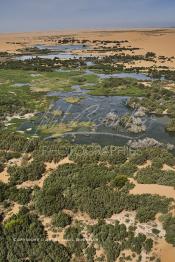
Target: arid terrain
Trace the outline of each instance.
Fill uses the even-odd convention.
[[[59,37],[73,37],[80,40],[88,39],[90,41],[98,40],[103,41],[121,41],[125,40],[129,41],[128,45],[133,47],[140,48],[140,49],[136,51],[136,54],[143,54],[147,52],[155,52],[158,56],[174,57],[175,29],[146,29],[122,30],[113,30],[115,29],[103,31],[101,30],[88,31],[84,30],[74,31],[64,31],[42,32],[18,33],[0,34],[0,51],[15,52],[20,52],[17,50],[24,48],[31,47],[37,44],[51,45],[55,45],[55,39]],[[167,61],[163,64],[171,68],[175,68],[175,59],[172,61]],[[153,63],[146,63],[139,60],[136,65],[141,67],[142,66],[152,66]],[[156,65],[160,65],[161,63],[158,59]],[[108,52],[108,54],[114,54],[114,52]]]

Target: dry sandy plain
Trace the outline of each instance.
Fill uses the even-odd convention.
[[[27,47],[31,47],[37,44],[54,45],[59,38],[69,37],[81,40],[85,39],[90,41],[97,40],[104,40],[117,41],[128,40],[128,46],[138,48],[140,49],[133,52],[136,55],[143,55],[149,51],[156,53],[157,57],[160,56],[164,56],[170,58],[174,57],[174,58],[169,61],[165,60],[163,64],[160,59],[157,58],[155,63],[148,61],[138,60],[133,63],[124,65],[127,68],[132,68],[133,66],[140,67],[166,66],[173,71],[175,68],[175,28],[167,28],[165,29],[147,29],[117,30],[85,30],[67,31],[69,30],[61,31],[35,32],[13,33],[6,33],[0,34],[0,52],[6,51],[10,53],[18,53],[19,49],[23,49]],[[114,55],[116,52],[105,52],[101,53],[98,53],[98,56],[110,55]],[[72,53],[81,54],[81,50]],[[128,54],[128,50],[123,53]],[[94,47],[98,46],[95,42]]]
[[[14,52],[18,49],[23,47],[30,46],[40,43],[47,44],[48,40],[48,37],[59,36],[73,36],[77,38],[83,39],[94,40],[127,40],[132,43],[132,45],[136,47],[140,47],[142,51],[152,51],[158,54],[158,55],[173,56],[175,55],[175,29],[143,29],[141,30],[137,29],[132,30],[109,30],[101,31],[103,30],[83,31],[63,31],[41,32],[19,33],[14,33],[0,34],[0,51],[5,51]]]

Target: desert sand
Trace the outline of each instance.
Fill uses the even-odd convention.
[[[175,69],[175,52],[174,48],[175,38],[175,29],[171,28],[171,29],[144,29],[120,30],[116,29],[110,30],[80,30],[72,31],[68,30],[60,31],[40,32],[18,33],[14,33],[0,34],[0,52],[21,53],[21,50],[30,47],[32,47],[38,44],[43,44],[47,46],[57,45],[59,40],[65,38],[73,38],[77,40],[87,40],[91,41],[89,45],[95,48],[102,46],[102,44],[98,43],[91,42],[95,40],[106,41],[122,41],[126,40],[129,42],[122,45],[126,47],[139,48],[138,50],[134,50],[134,52],[127,50],[122,51],[122,53],[129,54],[140,55],[144,55],[148,52],[152,52],[156,53],[157,57],[154,62],[143,60],[138,60],[124,64],[126,68],[139,67],[144,67],[148,68],[153,67],[157,67],[158,69],[163,66],[173,70]],[[76,55],[80,55],[85,52],[89,55],[93,54],[99,57],[115,55],[118,52],[112,51],[101,52],[94,50],[76,50],[71,52]],[[172,59],[161,60],[159,56],[164,56]],[[107,47],[113,46],[112,44],[108,42]],[[3,61],[4,57],[1,57],[1,61]]]
[[[166,197],[175,199],[175,191],[173,187],[161,185],[153,184],[139,184],[135,179],[131,178],[129,180],[136,186],[132,189],[130,191],[131,194],[158,194],[160,196],[164,196]]]
[[[162,239],[162,240],[159,241],[157,246],[156,249],[157,247],[157,252],[155,253],[158,253],[160,257],[161,261],[162,262],[174,262],[175,260],[175,249],[172,245],[167,243],[166,241]]]
[[[120,30],[116,30],[95,30],[91,31],[89,30],[63,31],[41,32],[20,33],[16,33],[0,34],[0,51],[8,51],[12,52],[16,51],[20,48],[31,46],[35,44],[53,44],[49,40],[55,36],[65,37],[66,36],[73,37],[81,39],[96,40],[128,40],[133,46],[141,48],[140,52],[145,51],[152,51],[157,53],[158,55],[173,56],[175,55],[174,45],[175,43],[175,29],[146,29]]]
[[[0,174],[0,181],[4,183],[8,183],[9,181],[9,175],[7,171],[7,166]]]

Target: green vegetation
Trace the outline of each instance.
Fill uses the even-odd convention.
[[[1,261],[10,261],[8,262],[20,261],[26,258],[32,261],[40,261],[38,260],[47,261],[56,261],[58,262],[63,261],[67,262],[70,261],[70,254],[68,250],[63,246],[58,243],[55,243],[51,241],[46,242],[46,234],[42,225],[39,221],[36,215],[31,215],[27,209],[23,207],[18,214],[13,216],[3,224],[5,225],[0,227],[2,240],[0,247]],[[53,257],[55,259],[50,259]]]
[[[107,256],[107,261],[116,261],[116,260],[119,256],[121,251],[126,248],[126,249],[130,249],[134,252],[138,254],[140,254],[142,249],[144,249],[148,252],[150,252],[152,248],[153,244],[153,243],[152,239],[147,238],[144,234],[139,233],[137,237],[134,236],[134,232],[132,228],[127,229],[125,225],[124,224],[120,224],[118,220],[117,222],[116,220],[115,225],[108,225],[103,222],[99,222],[98,224],[94,226],[90,226],[89,229],[93,234],[95,239],[97,239],[98,243],[103,247]]]
[[[161,219],[163,223],[164,228],[166,232],[166,240],[167,242],[173,244],[171,245],[175,246],[175,233],[174,235],[175,229],[175,218],[171,215],[166,215],[161,218]]]
[[[126,176],[125,176],[120,175],[116,176],[112,182],[113,186],[118,188],[122,188],[126,183],[128,181],[126,177]]]
[[[7,188],[6,196],[9,200],[14,201],[22,205],[25,205],[29,203],[31,199],[31,195],[32,191],[29,187],[29,189],[25,189],[21,188],[22,189],[17,189],[17,188],[12,186],[12,187]]]
[[[53,218],[52,219],[52,224],[57,227],[64,227],[68,225],[70,225],[72,220],[70,216],[62,212],[57,213],[59,214],[54,214]]]
[[[47,54],[51,51],[50,50],[46,48],[42,49],[39,48],[35,46],[36,47],[29,47],[22,49],[18,49],[18,52],[22,52],[23,55],[28,55],[33,54],[31,55],[35,54],[37,55],[41,54],[39,55],[43,54]]]
[[[146,59],[152,58],[156,58],[156,54],[153,52],[147,52],[145,56]]]
[[[139,165],[143,164],[148,160],[152,160],[153,163],[151,164],[154,166],[159,166],[160,169],[163,165],[163,164],[167,164],[171,166],[175,165],[174,164],[175,158],[173,154],[169,151],[162,147],[156,147],[154,148],[150,147],[148,148],[144,148],[140,150],[135,151],[135,152],[131,157],[131,162],[136,164]]]
[[[0,92],[0,127],[6,125],[8,130],[12,132],[16,130],[25,120],[32,117],[27,115],[27,113],[34,113],[48,109],[50,102],[55,100],[57,98],[53,97],[45,96],[47,92],[52,90],[57,91],[70,91],[72,86],[77,84],[83,86],[97,81],[97,77],[93,75],[85,75],[79,70],[62,71],[52,72],[40,72],[37,74],[32,71],[19,70],[15,69],[1,69],[0,72],[1,87]],[[59,127],[60,128],[54,127],[53,132],[43,125],[41,128],[43,132],[52,133],[61,133],[65,132],[65,129],[72,130],[72,128],[67,127],[63,128]],[[81,98],[77,97],[69,97],[64,99],[70,103],[78,103]],[[59,129],[63,130],[63,132],[57,130]],[[83,122],[80,126],[84,126]],[[61,116],[59,115],[54,115],[55,116]],[[76,123],[73,124],[75,127]]]
[[[42,102],[40,101],[42,96],[41,94],[31,92],[30,87],[31,86],[21,86],[19,87],[14,84],[19,83],[25,83],[23,84],[29,83],[29,85],[31,81],[31,77],[28,72],[24,72],[21,70],[0,70],[0,78],[2,82],[0,92],[0,120],[3,121],[5,120],[7,116],[12,116],[14,117],[18,115],[22,116],[26,114],[26,113],[30,113],[35,111],[37,110],[41,110],[47,106],[48,106],[48,101],[45,99],[42,100]]]
[[[38,130],[42,133],[40,134],[49,134],[53,136],[54,137],[58,137],[62,135],[67,132],[69,132],[75,130],[79,128],[85,128],[89,129],[93,127],[94,125],[94,123],[92,122],[85,122],[71,121],[68,123],[62,123],[47,125],[43,125],[39,126]]]
[[[19,183],[21,183],[28,180],[33,180],[33,181],[41,178],[43,173],[45,172],[45,166],[43,162],[42,161],[34,160],[36,161],[32,161],[32,163],[27,165],[18,167],[19,166],[12,166],[8,168],[8,172],[10,175],[10,182],[14,184]]]
[[[170,164],[174,161],[171,154],[166,150],[162,148],[152,148],[139,150],[134,152],[129,156],[127,151],[122,147],[109,146],[103,147],[96,144],[88,145],[74,145],[64,141],[43,141],[40,139],[27,139],[24,135],[13,133],[4,132],[0,134],[1,141],[0,146],[1,152],[9,151],[4,156],[3,160],[4,166],[12,157],[24,157],[25,162],[24,166],[10,166],[8,170],[10,174],[10,183],[6,184],[0,183],[0,201],[6,206],[7,203],[17,203],[23,205],[32,204],[31,214],[26,211],[10,218],[2,225],[2,229],[8,237],[4,242],[8,247],[4,254],[4,257],[9,256],[8,252],[13,255],[11,261],[25,257],[36,260],[42,258],[41,254],[45,254],[46,258],[52,254],[57,257],[59,262],[60,253],[64,260],[62,261],[68,261],[73,253],[77,257],[85,256],[91,258],[94,256],[94,247],[88,244],[82,233],[85,228],[81,223],[72,223],[73,217],[68,216],[64,210],[70,210],[74,212],[80,211],[99,221],[97,225],[87,226],[86,230],[93,235],[94,241],[98,243],[104,250],[108,261],[114,261],[126,247],[139,255],[142,249],[149,254],[153,244],[151,239],[146,236],[140,235],[136,236],[133,228],[126,229],[124,224],[115,223],[115,225],[108,225],[100,220],[109,218],[114,214],[120,214],[121,211],[136,211],[136,220],[144,223],[154,219],[157,213],[167,213],[173,200],[155,195],[132,195],[128,193],[131,187],[128,181],[128,177],[132,177],[136,170],[136,165],[143,162],[152,156],[153,162],[161,155],[162,161]],[[15,248],[11,251],[12,244],[5,242],[15,238],[28,238],[47,239],[46,234],[37,216],[41,214],[50,217],[54,228],[65,228],[64,238],[67,243],[66,248],[59,244],[51,241],[38,241],[26,243],[21,241],[15,242]],[[44,161],[57,162],[67,156],[76,163],[71,164],[67,164],[60,166],[55,170],[51,172],[44,182],[43,188],[25,189],[17,189],[16,185],[28,180],[38,180],[45,172]],[[25,150],[30,156],[22,155]],[[20,247],[21,253],[17,251]],[[28,163],[29,159],[34,160]],[[2,244],[2,249],[6,250]]]
[[[137,196],[129,195],[125,192],[128,192],[127,179],[118,175],[113,171],[102,165],[89,163],[83,164],[79,165],[65,165],[60,167],[49,176],[45,181],[43,189],[39,191],[37,191],[34,198],[36,207],[42,214],[51,215],[58,212],[63,208],[70,209],[78,209],[89,214],[93,218],[103,218],[110,217],[112,214],[119,213],[123,210],[139,210],[143,203],[145,207],[150,207],[153,212],[151,219],[154,219],[155,214],[159,211],[161,212],[165,212],[167,205],[170,200],[156,196],[146,195]],[[122,188],[118,190],[113,190],[117,187]],[[109,160],[111,156],[110,156],[108,150]]]
[[[159,81],[155,81],[155,83],[153,83],[151,87],[146,87],[146,96],[142,99],[136,98],[132,98],[129,100],[128,105],[132,108],[137,108],[141,106],[145,107],[147,112],[152,113],[159,115],[165,114],[164,113],[165,109],[167,114],[173,117],[175,108],[174,101],[174,93],[171,91],[164,88],[165,87],[164,84]]]
[[[162,171],[160,170],[156,167],[148,167],[138,172],[136,177],[138,182],[140,183],[149,184],[155,184],[171,186],[175,187],[175,171]]]
[[[79,257],[79,256],[83,255],[83,251],[87,248],[87,243],[82,234],[81,233],[81,229],[78,227],[71,226],[65,230],[64,239],[68,240],[68,246],[69,250],[77,256]]]
[[[75,102],[75,104],[80,102],[81,100],[81,98],[77,97],[68,97],[64,99],[67,103],[68,103],[74,104]]]
[[[163,164],[166,164],[170,166],[170,167],[174,166],[175,158],[173,154],[169,152],[165,149],[160,147],[161,148],[150,148],[139,150],[131,157],[131,162],[136,164],[139,165],[143,164],[144,162],[151,159],[152,163],[152,165],[138,171],[136,175],[136,178],[139,183],[150,184],[157,184],[171,186],[175,187],[175,178],[174,180],[175,171],[171,170],[167,170],[167,171],[162,170],[163,166]]]
[[[115,96],[113,95],[124,96],[126,95],[131,96],[144,96],[146,92],[144,85],[133,79],[111,78],[109,79],[105,79],[95,86],[92,86],[91,89],[90,94],[94,95],[98,95]]]
[[[169,132],[175,132],[175,118],[171,119],[171,122],[167,125],[166,130]]]

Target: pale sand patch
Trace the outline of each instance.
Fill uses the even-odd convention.
[[[137,60],[130,62],[127,63],[126,62],[125,67],[129,69],[129,68],[136,67],[142,68],[143,67],[148,68],[152,68],[156,66],[156,67],[160,67],[161,70],[161,67],[166,67],[164,66],[168,67],[168,68],[173,70],[175,66],[175,64],[174,60],[170,61],[166,61],[163,63],[159,60],[158,59],[155,61],[151,61],[141,60]],[[158,68],[157,68],[158,70],[160,69]]]
[[[61,160],[57,163],[53,162],[55,161],[49,162],[45,162],[46,168],[46,172],[41,178],[41,179],[33,181],[26,181],[19,185],[17,185],[17,187],[18,189],[23,188],[34,188],[36,186],[42,188],[44,183],[44,182],[49,175],[50,175],[51,171],[55,170],[59,166],[67,164],[71,164],[75,163],[68,158],[69,157],[65,157],[65,158]]]
[[[12,116],[8,116],[6,117],[6,121],[8,121],[8,122],[14,119],[29,119],[35,116],[35,113],[29,113],[22,115],[16,114]]]
[[[96,259],[102,257],[104,257],[104,260],[102,261],[107,262],[107,260],[104,249],[100,246],[95,244],[94,246],[96,250],[96,254],[95,257]]]
[[[6,184],[9,182],[10,175],[9,175],[7,171],[7,167],[3,168],[5,169],[0,173],[0,181]]]
[[[152,165],[152,164],[151,160],[147,160],[144,164],[140,165],[139,165],[136,167],[140,170],[148,167]]]
[[[162,171],[174,171],[175,173],[175,167],[172,167],[166,164],[163,164]]]
[[[64,234],[65,228],[60,230],[58,231],[60,232],[54,232],[54,228],[52,226],[51,219],[52,221],[51,217],[40,216],[39,219],[44,227],[44,228],[47,233],[47,239],[55,242],[60,242],[58,243],[65,245],[66,247],[66,240],[64,238]]]
[[[132,258],[132,262],[137,262],[138,260],[138,255],[133,252],[131,250],[123,250],[120,255],[115,262],[120,262],[121,260],[119,259],[123,257],[123,255],[124,253],[124,257],[126,257],[130,256]],[[132,254],[134,253],[136,256],[134,257],[132,257]]]
[[[32,162],[33,160],[33,158],[31,158],[31,154],[27,153],[23,153],[21,157],[19,158],[14,158],[10,159],[7,163],[7,167],[8,166],[14,165],[20,167],[18,166],[26,165]]]
[[[18,166],[18,167],[22,165],[23,158],[21,157],[19,158],[14,158],[9,160],[8,162],[8,166],[13,165]]]
[[[160,257],[161,261],[162,262],[175,262],[175,247],[174,247],[170,244],[165,241],[164,239],[160,239],[157,244],[156,247],[155,253]]]
[[[74,164],[74,161],[72,161],[67,157],[69,156],[66,157],[58,162],[56,164],[54,161],[50,162],[45,162],[46,167],[46,171],[53,170],[57,168],[58,166],[68,164]]]
[[[128,180],[136,186],[134,188],[130,190],[130,194],[135,194],[133,195],[142,194],[156,194],[160,196],[164,196],[166,197],[175,199],[175,191],[173,187],[161,185],[153,184],[139,184],[135,179],[131,178]]]
[[[109,218],[105,219],[106,224],[110,224],[114,225],[116,221],[116,220],[120,222],[120,224],[125,224],[128,230],[130,226],[135,226],[136,221],[137,223],[137,227],[135,231],[135,235],[137,235],[140,233],[144,234],[148,237],[155,238],[155,236],[152,232],[152,228],[156,228],[160,231],[159,236],[160,237],[164,237],[165,235],[165,231],[163,228],[162,224],[158,219],[154,221],[150,221],[147,223],[141,223],[136,220],[136,212],[134,211],[125,211],[125,210],[118,214],[114,214]]]
[[[90,225],[94,225],[98,223],[98,220],[96,219],[91,219],[91,217],[86,213],[79,211],[75,213],[70,210],[64,209],[63,212],[71,216],[73,221],[74,222],[78,221],[84,223],[82,224]]]
[[[137,213],[133,212],[126,211],[125,210],[123,211],[118,214],[113,214],[110,218],[106,218],[105,220],[106,224],[110,224],[114,225],[117,219],[121,224],[125,224],[127,228],[128,228],[133,225],[134,225],[135,221],[136,214]]]
[[[40,180],[31,181],[29,180],[27,181],[26,181],[19,185],[16,185],[17,190],[18,189],[20,189],[25,188],[23,189],[31,188],[32,189],[37,186],[37,187],[41,187],[39,185]]]
[[[169,114],[168,113],[168,109],[165,109],[162,114],[165,115]]]
[[[163,87],[166,89],[171,91],[175,91],[175,84],[173,83],[165,83],[167,84]]]
[[[151,82],[145,82],[147,81],[141,83],[146,87],[151,87]]]
[[[12,203],[12,208],[10,209],[11,210],[6,213],[5,211],[5,215],[4,220],[5,221],[12,217],[13,215],[18,214],[19,211],[22,206],[22,205],[19,204],[15,202]]]

